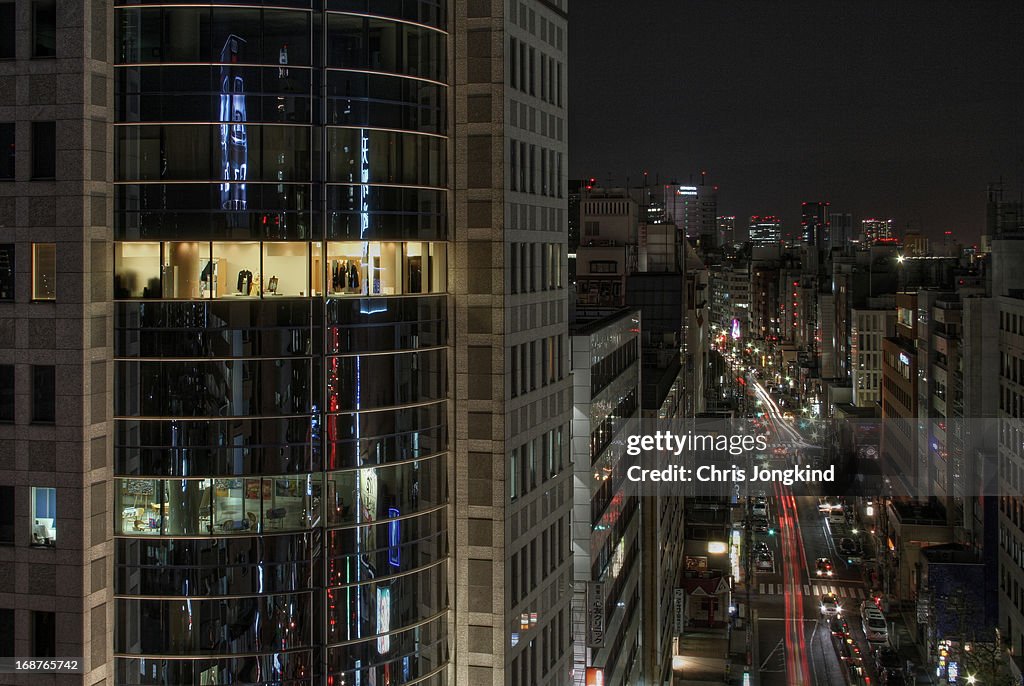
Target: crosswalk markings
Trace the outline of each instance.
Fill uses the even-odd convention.
[[[856,599],[864,599],[868,596],[862,587],[817,583],[812,584],[803,584],[801,589],[804,596],[818,596],[833,592],[838,598]],[[757,588],[760,595],[782,595],[786,591],[783,583],[760,583]]]

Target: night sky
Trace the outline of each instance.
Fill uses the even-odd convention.
[[[934,236],[950,228],[962,240],[974,241],[983,228],[986,184],[1002,177],[1011,197],[1019,199],[1024,168],[1024,0],[807,1],[799,0],[576,0],[570,4],[570,178],[596,177],[600,183],[639,184],[643,170],[684,183],[707,168],[709,182],[719,185],[719,213],[745,218],[752,214],[780,214],[788,231],[798,224],[801,200],[830,200],[834,211],[851,211],[855,222],[870,215],[893,216],[901,234],[908,223]]]

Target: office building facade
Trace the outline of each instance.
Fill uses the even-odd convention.
[[[17,1],[0,4],[0,87],[6,95],[0,106],[0,460],[0,657],[72,657],[80,661],[81,673],[61,675],[0,674],[3,684],[111,685],[111,653],[115,614],[110,584],[114,550],[111,536],[110,485],[113,433],[110,410],[112,396],[110,270],[112,75],[109,65],[112,22],[108,4],[97,2],[74,3],[73,12],[62,3]]]
[[[476,2],[283,1],[255,6],[85,2],[80,6],[18,1],[0,3],[0,84],[15,97],[0,110],[0,202],[0,609],[0,650],[5,655],[83,657],[84,673],[51,678],[57,684],[318,684],[563,683],[570,676],[569,413],[565,215],[566,2],[502,3],[493,13]]]
[[[572,562],[569,533],[573,493],[569,435],[572,399],[568,335],[567,238],[567,4],[564,0],[522,2],[456,2],[453,7],[453,228],[453,323],[455,372],[453,513],[458,537],[453,546],[455,683],[477,686],[566,684],[572,672],[571,612]],[[584,224],[581,246],[588,240]]]
[[[115,6],[114,385],[114,682],[118,684],[283,683],[445,683],[449,664],[449,404],[448,19],[444,4],[426,2],[375,8],[366,3],[316,5]]]

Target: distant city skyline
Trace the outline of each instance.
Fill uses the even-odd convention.
[[[936,237],[951,229],[958,240],[974,243],[984,228],[987,183],[1003,180],[1009,197],[1020,196],[1024,165],[1024,139],[1021,135],[1024,45],[1016,35],[1024,20],[1024,4],[1000,0],[978,5],[949,2],[872,3],[867,5],[803,0],[768,5],[750,0],[673,2],[652,0],[643,13],[623,13],[619,2],[596,0],[574,8],[570,31],[571,52],[570,85],[571,175],[638,184],[645,168],[651,179],[687,181],[706,169],[708,182],[719,185],[719,211],[744,218],[754,214],[779,214],[788,233],[799,229],[801,201],[827,199],[834,211],[850,212],[856,221],[873,216],[893,217],[900,236],[910,227]],[[634,50],[608,50],[609,45],[644,47]]]

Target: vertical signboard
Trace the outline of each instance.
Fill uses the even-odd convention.
[[[675,633],[680,634],[684,632],[685,624],[685,590],[682,588],[674,588],[674,629]]]
[[[605,639],[605,615],[603,586],[602,582],[589,582],[587,586],[587,647],[603,647]]]

